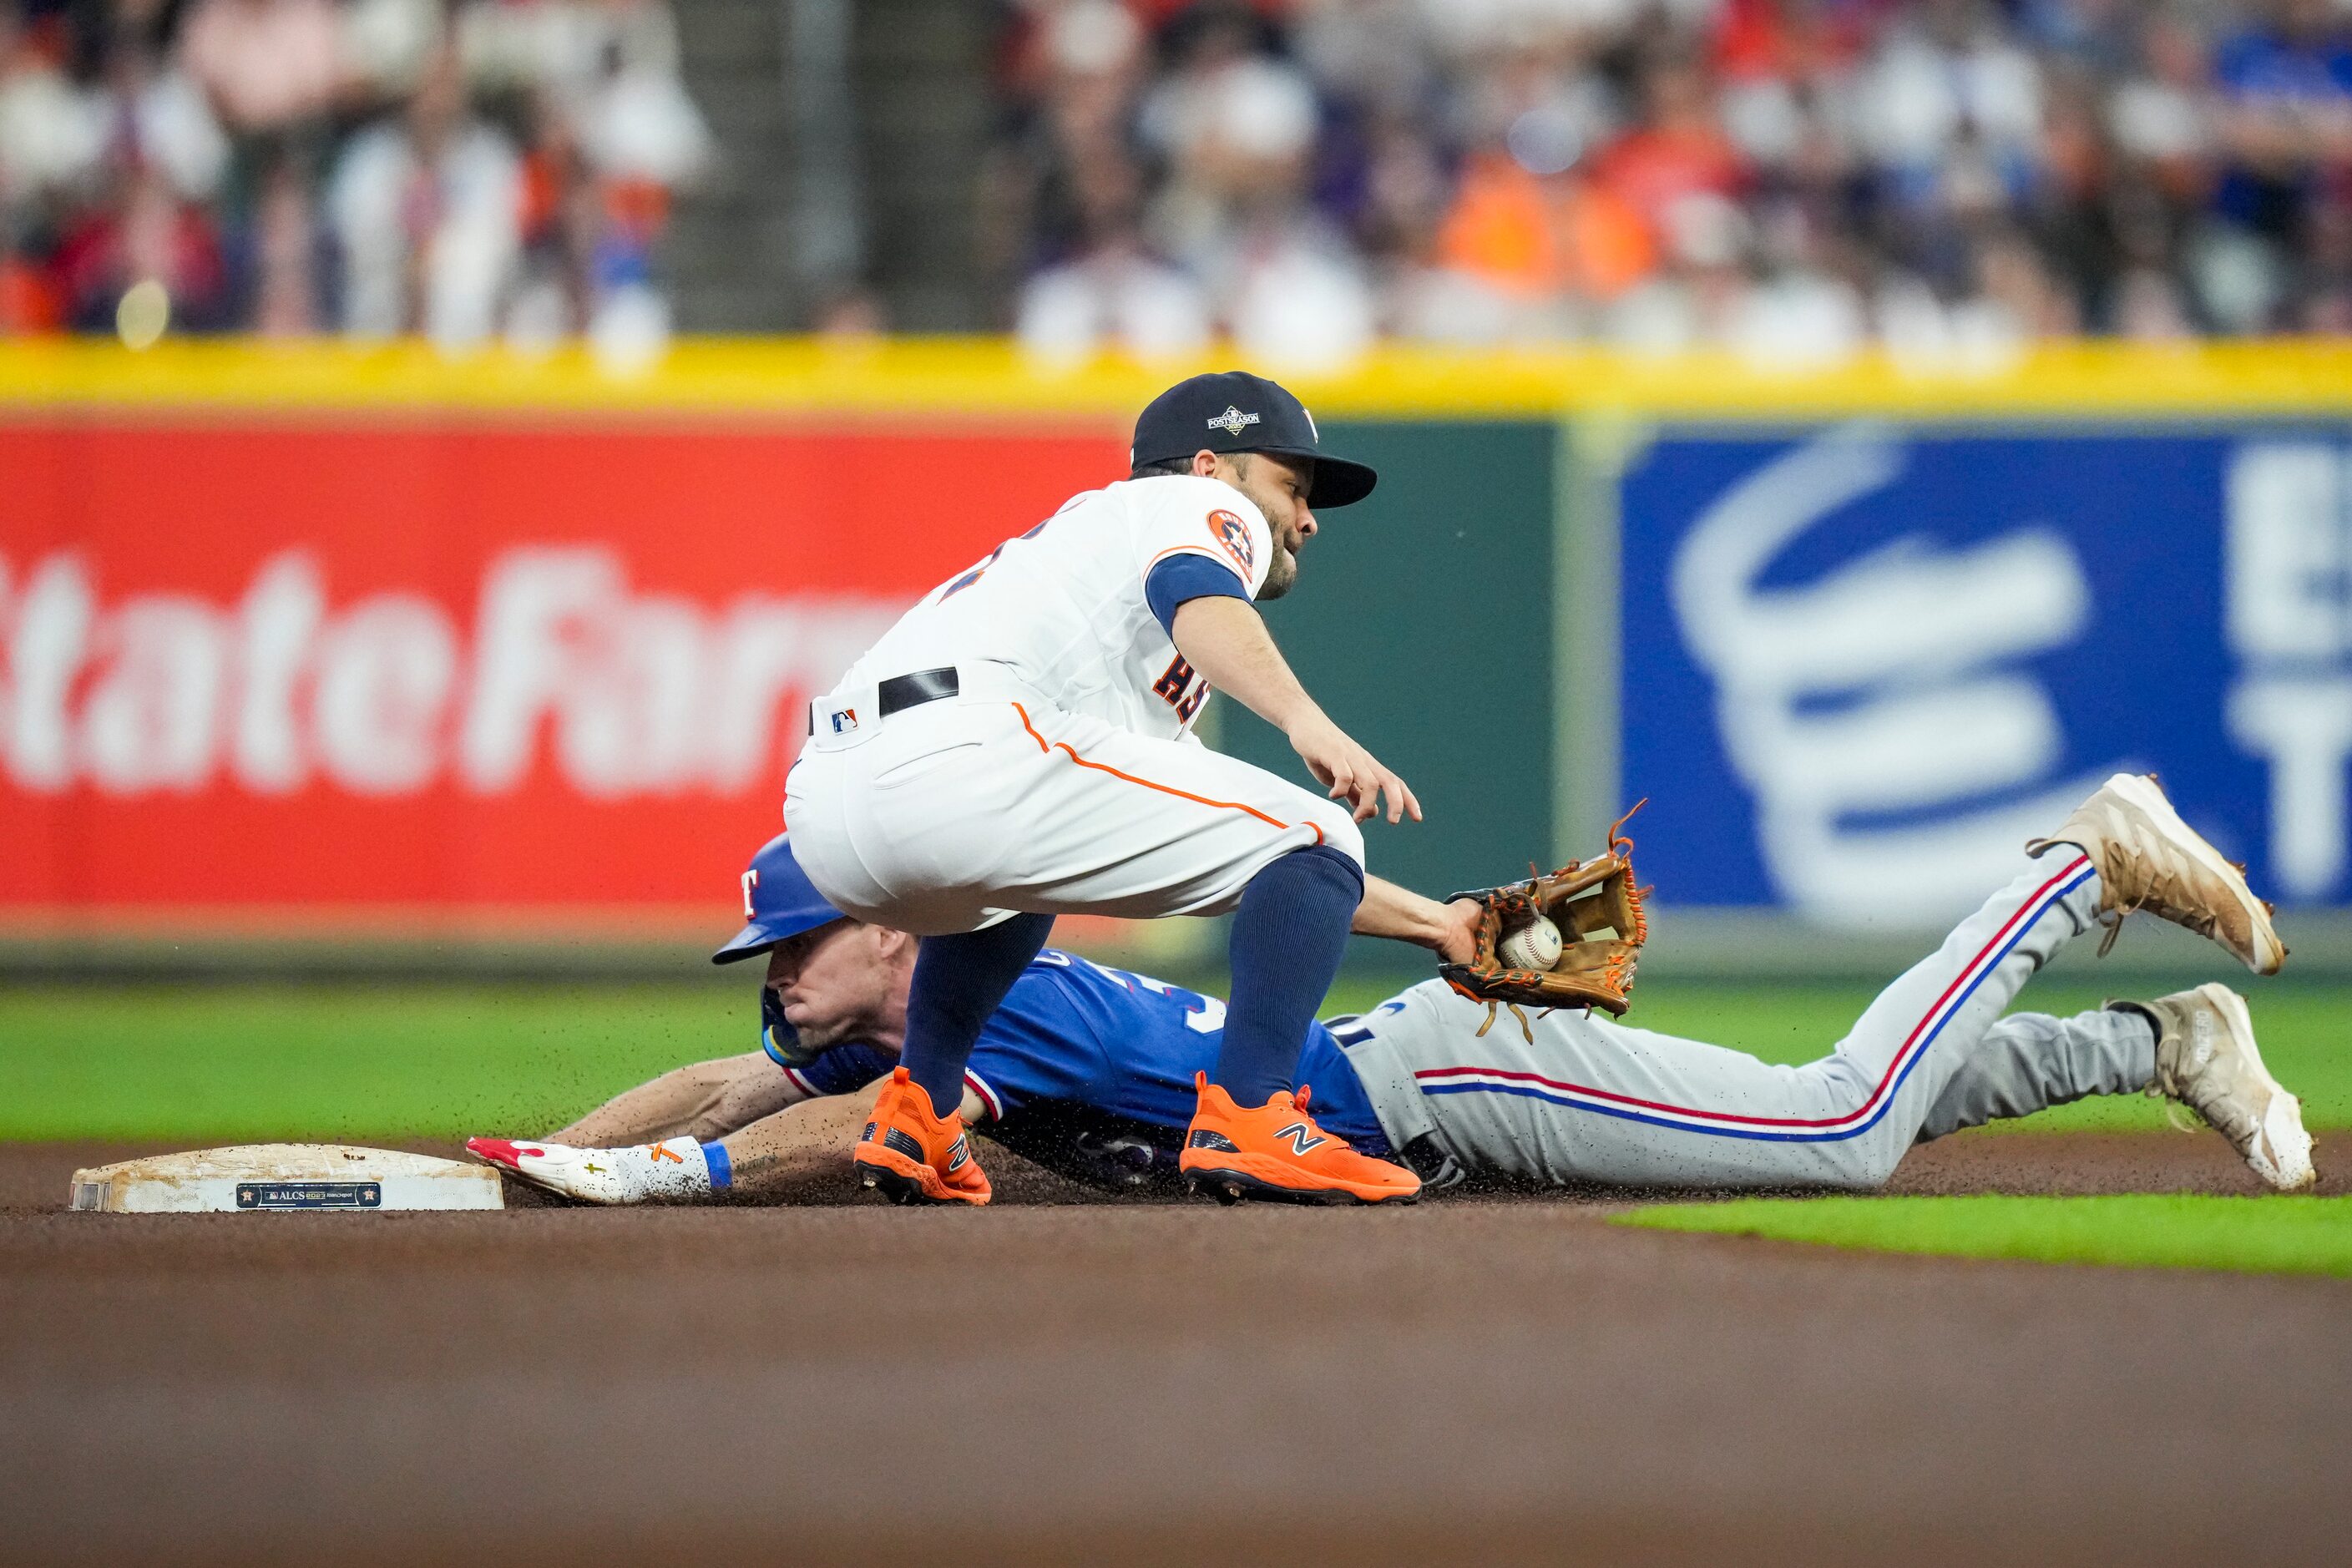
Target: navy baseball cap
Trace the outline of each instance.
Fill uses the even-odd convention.
[[[1311,416],[1297,397],[1275,382],[1242,371],[1200,374],[1179,384],[1154,399],[1138,417],[1129,463],[1134,469],[1175,458],[1187,458],[1202,448],[1220,453],[1264,452],[1280,457],[1313,459],[1315,467],[1307,505],[1318,510],[1351,504],[1370,494],[1377,482],[1376,471],[1366,465],[1332,456],[1320,448],[1319,435]]]
[[[712,954],[712,963],[729,963],[766,952],[772,947],[803,932],[847,917],[824,900],[797,864],[785,835],[777,835],[756,853],[740,880],[747,923],[732,939]]]

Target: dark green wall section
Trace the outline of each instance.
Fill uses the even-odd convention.
[[[1460,886],[1525,875],[1528,858],[1544,856],[1552,836],[1554,468],[1556,427],[1546,423],[1325,423],[1325,446],[1374,464],[1381,478],[1370,499],[1321,517],[1322,531],[1303,553],[1300,583],[1288,597],[1265,606],[1267,622],[1305,683],[1336,721],[1407,779],[1423,805],[1426,822],[1367,826],[1368,857],[1373,872],[1434,896]],[[1283,737],[1228,698],[1218,699],[1214,744],[1300,783],[1310,782]],[[1403,948],[1359,941],[1350,964],[1412,968],[1420,956]]]

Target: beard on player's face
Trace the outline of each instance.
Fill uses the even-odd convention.
[[[1274,548],[1265,578],[1255,596],[1257,603],[1281,598],[1295,584],[1298,572],[1297,557],[1291,549],[1276,544]]]
[[[1236,487],[1256,505],[1267,522],[1272,546],[1267,574],[1255,598],[1260,602],[1279,598],[1290,590],[1298,576],[1298,553],[1311,530],[1300,519],[1312,517],[1305,499],[1312,485],[1314,466],[1311,460],[1283,458],[1262,453],[1242,453],[1233,459]]]

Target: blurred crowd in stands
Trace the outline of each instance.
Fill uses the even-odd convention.
[[[1014,291],[1013,325],[1036,353],[1073,356],[1110,342],[1147,354],[1181,352],[1227,331],[1247,350],[1294,362],[1342,359],[1377,335],[1465,344],[1583,340],[1660,351],[1712,342],[1780,364],[1831,361],[1874,339],[1900,356],[1999,361],[2032,338],[2088,333],[2131,339],[2352,331],[2352,0],[1017,0],[997,63],[1008,119],[987,179],[988,243]]]
[[[415,332],[455,347],[498,337],[534,344],[583,331],[622,343],[666,335],[668,310],[651,261],[673,195],[708,163],[710,136],[681,83],[674,17],[660,0],[0,0],[0,334],[116,331],[129,296],[167,300],[172,330],[379,337]]]
[[[1998,360],[2037,337],[2352,332],[2352,0],[998,0],[1007,18],[994,66],[1006,119],[982,182],[981,271],[1004,279],[1008,321],[1036,353],[1181,354],[1229,332],[1245,352],[1291,364],[1342,360],[1381,335],[1459,344],[1591,341],[1662,352],[1711,342],[1782,364],[1835,360],[1873,341],[1919,358]],[[550,342],[567,335],[658,341],[669,316],[653,258],[674,197],[710,166],[712,140],[682,80],[672,0],[0,0],[0,334],[121,330],[134,284],[168,301],[172,330]]]

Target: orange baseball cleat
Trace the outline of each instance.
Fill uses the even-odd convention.
[[[1421,1188],[1420,1178],[1401,1166],[1356,1152],[1344,1141],[1321,1130],[1307,1112],[1308,1090],[1276,1093],[1262,1108],[1238,1107],[1223,1089],[1197,1072],[1198,1103],[1179,1163],[1193,1192],[1206,1190],[1228,1205],[1245,1196],[1307,1204],[1412,1202]]]
[[[898,1067],[883,1088],[852,1157],[862,1186],[879,1189],[896,1203],[962,1203],[977,1206],[989,1203],[992,1184],[970,1152],[961,1112],[937,1117],[927,1091],[912,1083],[905,1067]]]

